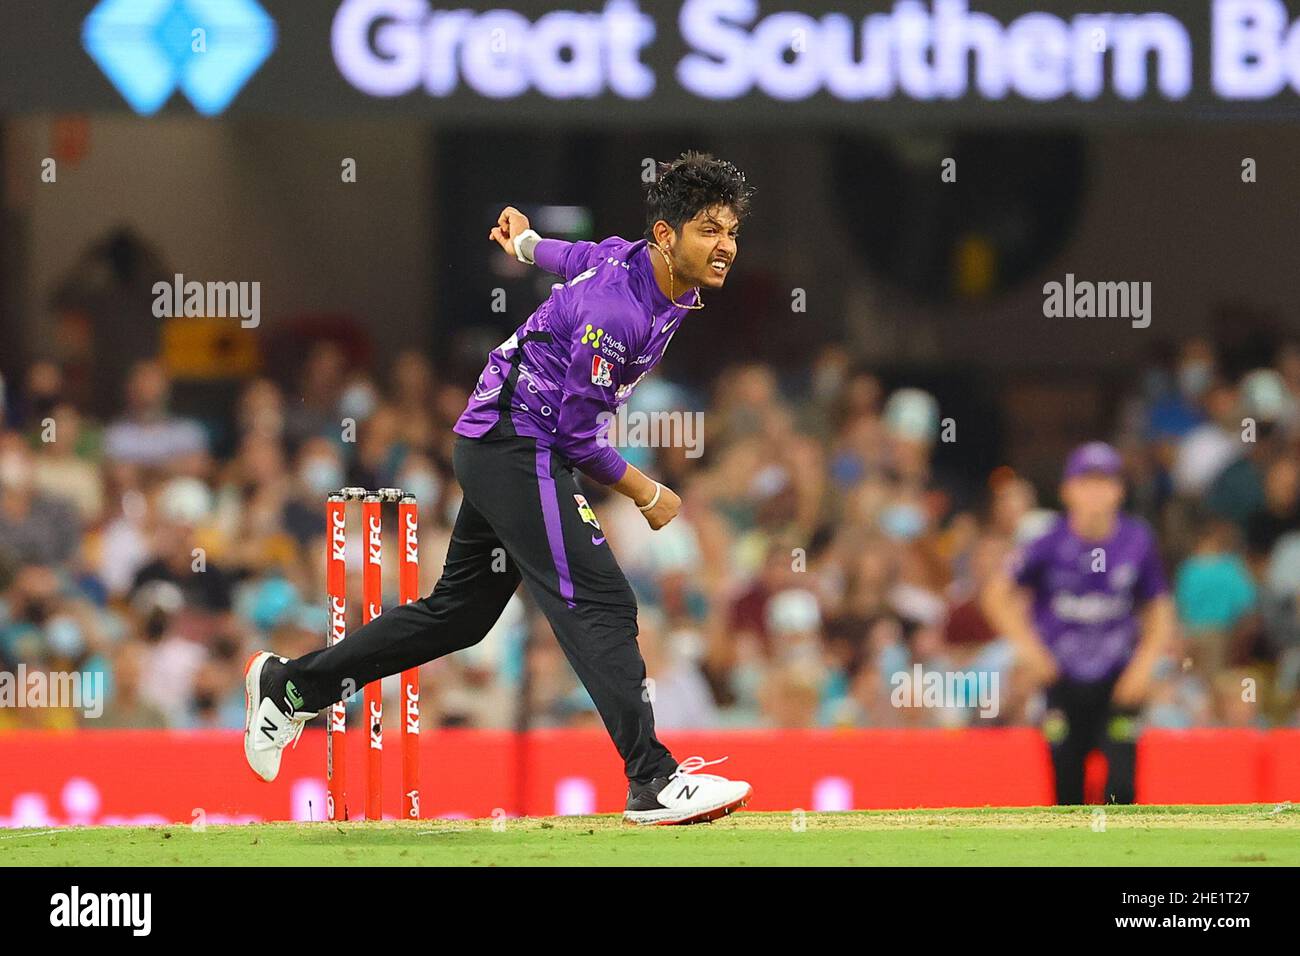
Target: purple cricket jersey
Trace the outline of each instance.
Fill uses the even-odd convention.
[[[608,428],[598,417],[604,412],[613,413],[625,403],[638,382],[657,365],[689,309],[673,304],[656,284],[646,240],[630,241],[615,236],[598,243],[541,239],[532,253],[537,265],[565,279],[513,335],[490,352],[488,361],[453,431],[469,438],[481,437],[500,422],[505,433],[534,437],[600,484],[612,485],[623,477],[628,464],[605,439]],[[692,292],[687,304],[697,304],[699,292]]]
[[[1066,679],[1092,683],[1116,676],[1132,658],[1139,635],[1138,609],[1146,602],[1169,591],[1153,534],[1144,522],[1121,514],[1108,541],[1088,541],[1076,536],[1063,516],[1018,555],[1013,568],[1014,579],[1033,593],[1033,622]],[[1104,570],[1094,570],[1100,554],[1104,552]]]

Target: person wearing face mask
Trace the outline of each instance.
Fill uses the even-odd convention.
[[[320,503],[332,492],[346,484],[344,463],[338,447],[332,440],[322,437],[313,437],[305,441],[298,450],[293,488],[284,505],[282,517],[283,527],[302,547],[306,547],[313,538],[325,532]],[[427,500],[420,498],[422,504]]]
[[[1149,695],[1156,667],[1172,640],[1175,617],[1173,603],[1153,533],[1145,523],[1121,512],[1125,490],[1120,453],[1106,443],[1094,442],[1076,448],[1067,461],[1060,493],[1067,513],[1014,557],[1011,568],[993,576],[983,592],[980,605],[989,621],[1016,649],[1018,660],[1035,683],[1046,687],[1047,712],[1042,722],[1055,769],[1057,804],[1076,805],[1084,803],[1084,764],[1089,753],[1098,747],[1107,758],[1106,802],[1133,803],[1138,716]]]
[[[398,474],[397,486],[414,495],[417,501],[424,503],[431,509],[435,507],[442,497],[442,479],[428,458],[423,455],[414,455],[407,458]]]
[[[1206,340],[1197,338],[1188,340],[1179,349],[1177,366],[1174,375],[1174,388],[1153,401],[1148,420],[1148,436],[1157,441],[1179,441],[1206,418],[1202,400],[1216,378],[1216,358],[1212,345]]]
[[[309,718],[338,700],[352,681],[356,687],[473,645],[492,627],[522,580],[546,615],[561,647],[589,693],[621,757],[628,785],[625,819],[638,824],[682,824],[714,819],[745,805],[752,792],[747,783],[694,772],[713,762],[696,757],[679,763],[656,736],[652,703],[645,692],[646,669],[637,644],[636,598],[575,475],[576,471],[634,501],[653,531],[674,520],[683,502],[675,492],[628,463],[608,439],[611,418],[664,357],[673,337],[704,305],[701,292],[722,289],[735,261],[739,230],[753,191],[738,167],[705,154],[687,153],[661,166],[646,191],[646,228],[642,238],[573,243],[540,237],[518,209],[506,206],[487,236],[511,256],[560,276],[550,295],[514,333],[492,351],[455,429],[454,470],[463,495],[442,577],[426,599],[393,608],[331,647],[292,661],[258,653],[249,661],[245,756],[253,770],[267,780],[276,778],[282,752]]]

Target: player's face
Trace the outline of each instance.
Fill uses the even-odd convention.
[[[1112,516],[1117,513],[1123,501],[1124,487],[1120,479],[1100,474],[1084,474],[1069,479],[1062,485],[1061,498],[1070,513],[1086,520]]]
[[[673,265],[682,285],[716,289],[723,286],[736,257],[739,228],[739,221],[729,207],[719,206],[704,210],[683,225],[680,236],[673,246]]]

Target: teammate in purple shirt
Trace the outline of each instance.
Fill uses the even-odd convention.
[[[588,691],[623,760],[629,786],[625,817],[636,824],[675,824],[711,820],[744,805],[752,792],[748,783],[696,772],[709,763],[695,756],[679,764],[656,737],[646,669],[637,646],[636,600],[575,477],[575,469],[633,501],[655,531],[673,520],[682,502],[675,492],[632,467],[606,439],[609,418],[660,360],[684,320],[703,307],[700,289],[721,290],[735,260],[739,225],[749,210],[752,190],[739,168],[705,154],[689,153],[661,166],[646,192],[646,228],[642,238],[569,243],[540,237],[516,208],[506,207],[488,236],[507,253],[558,276],[550,296],[510,337],[492,351],[455,429],[453,464],[463,494],[442,576],[430,596],[390,609],[334,646],[291,661],[262,652],[251,657],[247,671],[246,757],[256,774],[274,780],[283,750],[309,720],[347,691],[475,644],[490,631],[521,580],[549,620],[563,651]]]
[[[1077,448],[1068,459],[1060,494],[1067,513],[1017,555],[1010,570],[991,583],[982,602],[988,618],[1017,648],[1021,662],[1032,679],[1046,687],[1047,710],[1042,727],[1052,749],[1058,804],[1083,804],[1085,758],[1098,747],[1108,760],[1107,800],[1116,803],[1133,803],[1138,715],[1148,693],[1153,671],[1173,632],[1174,612],[1154,535],[1146,524],[1120,512],[1124,494],[1121,457],[1111,446],[1097,441]]]

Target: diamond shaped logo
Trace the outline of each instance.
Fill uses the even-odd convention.
[[[223,112],[276,47],[276,23],[255,0],[102,0],[87,17],[82,28],[83,47],[137,114],[154,115],[179,88],[200,114],[211,116]]]

